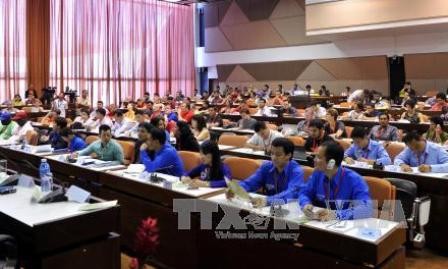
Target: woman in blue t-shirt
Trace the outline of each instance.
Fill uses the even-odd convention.
[[[208,140],[202,143],[200,147],[200,153],[202,161],[202,164],[194,168],[190,171],[186,173],[184,177],[182,177],[182,182],[189,185],[194,188],[201,187],[209,187],[213,188],[226,187],[226,179],[231,180],[231,172],[228,166],[222,163],[218,145],[216,144],[218,143]]]

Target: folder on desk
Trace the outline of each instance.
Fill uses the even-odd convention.
[[[227,182],[227,184],[228,188],[234,193],[236,197],[240,198],[242,200],[250,201],[251,198],[245,189],[240,186],[237,181],[233,180],[231,180]]]

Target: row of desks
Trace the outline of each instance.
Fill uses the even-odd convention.
[[[305,119],[304,117],[296,117],[284,115],[284,116],[277,117],[255,116],[251,117],[259,121],[264,121],[273,123],[279,126],[286,124],[297,124],[301,121]],[[390,121],[390,124],[402,130],[407,131],[417,130],[420,132],[426,132],[429,127],[429,123],[412,124],[408,122],[402,121]],[[340,119],[347,126],[361,126],[370,128],[376,125],[378,125],[378,121],[366,120],[350,120]],[[232,121],[237,121],[241,119],[241,116],[237,114],[222,114],[222,119],[228,119]]]
[[[446,228],[446,223],[448,223],[448,214],[446,214],[446,208],[448,208],[448,174],[440,173],[409,173],[378,170],[362,167],[350,166],[352,169],[365,176],[372,176],[382,178],[397,178],[409,180],[417,184],[419,196],[428,195],[431,199],[431,204],[430,219],[428,224],[425,228],[426,233],[427,245],[432,248],[440,250],[445,253],[448,253],[448,247],[446,243],[448,240],[448,232]],[[261,151],[254,151],[250,149],[242,148],[226,147],[221,150],[222,155],[235,156],[249,158],[253,159],[270,160],[270,156]],[[292,158],[302,165],[309,166],[310,162],[306,156],[300,155]]]
[[[298,226],[299,231],[292,229],[286,232],[299,232],[298,241],[263,239],[238,240],[234,239],[217,239],[216,230],[204,230],[199,227],[203,221],[198,213],[191,215],[191,230],[180,230],[178,226],[178,213],[173,212],[173,199],[192,199],[221,205],[219,211],[212,214],[213,228],[220,223],[223,214],[228,212],[228,206],[241,210],[242,217],[251,213],[262,214],[267,210],[256,212],[237,203],[227,205],[227,200],[223,199],[222,189],[213,189],[205,188],[197,190],[180,189],[176,187],[169,189],[157,184],[140,179],[137,175],[131,176],[119,171],[111,171],[107,172],[94,170],[81,166],[67,163],[59,156],[48,156],[49,162],[56,178],[64,182],[77,184],[89,190],[95,195],[107,200],[118,199],[121,207],[121,231],[123,248],[132,250],[136,228],[141,220],[149,216],[158,218],[160,230],[160,245],[155,256],[160,261],[171,267],[196,268],[223,267],[236,267],[240,268],[252,266],[268,267],[281,265],[302,264],[306,267],[353,268],[404,268],[404,253],[405,231],[394,224],[373,219],[367,220],[367,225],[387,224],[382,236],[373,240],[360,238],[329,229],[320,223],[312,222]],[[37,174],[36,167],[42,157],[15,149],[0,146],[0,155],[9,159],[9,165]],[[221,232],[239,232],[234,229],[226,229]],[[265,217],[273,223],[274,217],[267,215]],[[269,226],[266,231],[275,232],[275,228]],[[256,228],[249,225],[249,230],[256,233]],[[282,221],[294,222],[293,218]]]

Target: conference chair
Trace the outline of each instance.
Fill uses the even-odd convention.
[[[200,154],[196,152],[184,151],[178,151],[178,153],[183,162],[184,166],[184,171],[190,171],[197,166],[201,164],[201,161]]]
[[[90,135],[86,137],[85,142],[89,145],[99,139],[99,137],[95,135]]]
[[[117,140],[117,141],[120,145],[122,147],[124,159],[124,164],[127,165],[128,165],[134,162],[135,148],[135,146],[133,142],[129,141]]]
[[[303,147],[305,145],[305,141],[302,137],[298,136],[287,136],[286,138],[293,142],[294,146],[299,147]]]
[[[225,145],[239,147],[244,147],[248,139],[248,137],[239,135],[227,135],[223,134],[219,137],[218,144],[221,145]]]
[[[345,131],[347,135],[347,138],[351,138],[352,130],[353,132],[354,127],[350,126],[345,126]]]
[[[401,205],[404,215],[399,214],[395,214],[395,221],[400,221],[405,218],[407,226],[407,242],[409,246],[420,249],[424,247],[425,243],[425,235],[424,226],[428,223],[431,204],[429,196],[417,197],[417,184],[409,180],[394,178],[386,178],[390,183],[396,187],[396,200],[401,202],[396,204]],[[399,208],[395,210],[397,212]]]
[[[351,145],[352,144],[348,141],[343,139],[338,139],[334,140],[344,149],[344,151],[348,149]]]
[[[271,130],[277,131],[278,130],[278,126],[276,124],[268,123],[265,125]]]
[[[302,168],[304,172],[304,181],[307,182],[314,170],[314,168],[312,167],[306,166],[302,166]]]
[[[246,158],[236,157],[226,157],[223,162],[228,165],[231,171],[232,177],[232,179],[241,180],[243,180],[247,178],[254,173],[259,168],[261,164],[256,160]]]
[[[0,234],[0,269],[7,268],[12,268],[17,269],[19,268],[17,258],[18,260],[18,249],[16,241],[12,236],[4,234]]]
[[[386,180],[381,178],[368,176],[364,176],[365,181],[369,187],[369,191],[371,196],[371,199],[377,202],[372,205],[377,207],[373,208],[375,217],[384,218],[390,220],[394,214],[394,202],[393,202],[396,198],[396,190],[395,186],[390,183],[390,182]],[[386,203],[384,202],[389,201]]]
[[[37,132],[34,130],[30,130],[26,132],[25,137],[26,140],[29,145],[36,145],[38,144],[39,136],[38,132]]]
[[[389,142],[384,144],[385,149],[387,152],[393,163],[395,157],[403,151],[405,147],[405,144],[400,142]]]

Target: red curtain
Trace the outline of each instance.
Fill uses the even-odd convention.
[[[15,93],[19,93],[23,95],[26,89],[27,72],[26,29],[26,0],[0,0],[0,101],[9,100]]]
[[[90,89],[92,101],[102,100],[108,103],[116,103],[127,98],[135,99],[143,95],[144,90],[162,95],[180,90],[189,95],[193,90],[195,83],[194,54],[193,7],[177,5],[155,0],[51,0],[50,17],[50,84],[62,89],[67,86],[76,90]]]

